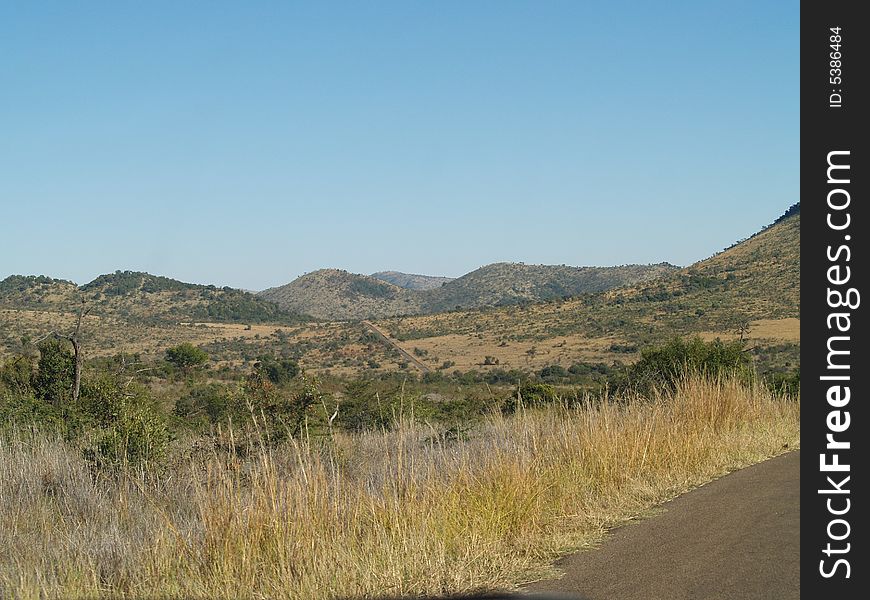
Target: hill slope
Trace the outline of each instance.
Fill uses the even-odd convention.
[[[632,265],[613,267],[580,267],[548,265],[528,265],[521,263],[496,263],[479,268],[425,295],[423,305],[426,313],[435,313],[449,310],[531,303],[566,298],[585,293],[601,292],[618,287],[655,279],[675,270],[674,266],[665,263],[657,265]]]
[[[318,272],[293,283],[301,288],[310,285],[340,290],[325,298],[317,289],[308,289],[310,303],[321,300],[324,309],[358,310],[361,314],[386,307],[398,314],[433,309],[423,305],[420,294],[446,305],[484,285],[492,291],[486,301],[508,304],[378,320],[377,327],[436,374],[505,369],[537,370],[553,365],[604,372],[616,362],[632,362],[641,348],[677,335],[701,334],[705,339],[736,337],[744,332],[761,370],[792,369],[799,364],[800,218],[798,205],[770,226],[722,252],[681,270],[665,265],[656,279],[563,299],[564,289],[548,287],[547,272],[580,278],[582,268],[491,265],[434,290],[439,294],[404,289],[373,278],[336,271]],[[303,323],[266,300],[241,291],[184,283],[143,273],[119,272],[98,278],[80,289],[72,282],[42,277],[10,276],[0,282],[0,353],[21,351],[24,336],[35,340],[51,331],[68,331],[74,324],[78,297],[84,293],[94,308],[85,325],[89,353],[95,356],[124,352],[162,355],[166,348],[186,340],[204,346],[215,361],[228,361],[238,366],[263,353],[299,357],[306,368],[353,374],[399,370],[406,361],[389,345],[381,343],[359,323]],[[594,285],[593,269],[580,284]],[[547,302],[530,302],[546,293],[553,299]],[[527,287],[514,285],[520,272]],[[191,320],[211,324],[177,325]]]
[[[372,274],[371,277],[384,281],[405,289],[420,290],[434,289],[439,287],[454,280],[454,278],[413,274],[408,274],[395,271],[385,271]]]
[[[598,292],[657,278],[677,269],[669,264],[608,267],[579,267],[497,263],[483,267],[461,277],[427,289],[408,289],[375,278],[333,269],[320,270],[300,277],[288,284],[262,291],[259,296],[290,311],[323,319],[344,320],[430,314],[451,310],[531,303],[563,298],[591,292]]]
[[[626,299],[694,299],[701,303],[707,298],[716,297],[715,309],[725,308],[744,318],[763,317],[768,318],[799,317],[800,293],[800,207],[799,202],[773,223],[750,237],[709,258],[705,259],[651,285],[640,287],[623,295]]]
[[[210,285],[191,284],[142,272],[118,271],[112,274],[102,275],[80,287],[72,282],[41,276],[10,276],[0,282],[0,307],[62,312],[75,311],[80,297],[84,297],[92,306],[92,314],[113,316],[145,323],[169,323],[183,321],[203,321],[237,323],[299,323],[301,318],[253,294],[228,287],[220,288]]]
[[[285,285],[265,290],[258,294],[260,298],[273,302],[286,310],[323,319],[347,319],[352,320],[420,313],[420,303],[414,292],[372,277],[335,269],[322,269],[302,276]]]
[[[644,345],[660,343],[672,337],[699,334],[707,338],[735,338],[744,334],[757,349],[756,360],[767,367],[793,368],[799,361],[800,271],[800,206],[749,238],[716,255],[680,270],[671,270],[655,280],[551,302],[483,308],[384,320],[377,324],[394,339],[418,350],[429,367],[437,369],[447,359],[459,370],[482,369],[484,364],[498,364],[500,368],[523,368],[552,364],[568,367],[579,360],[608,364],[634,360]]]

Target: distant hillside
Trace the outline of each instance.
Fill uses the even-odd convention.
[[[654,265],[632,265],[613,267],[583,267],[540,265],[528,265],[521,263],[496,263],[482,267],[427,293],[423,302],[424,312],[433,313],[449,310],[530,303],[566,298],[585,293],[600,292],[615,288],[651,280],[677,270],[675,266],[665,263]]]
[[[102,275],[80,287],[72,282],[41,276],[10,276],[0,282],[0,306],[10,308],[45,310],[60,312],[75,311],[79,297],[83,296],[93,305],[93,314],[110,315],[140,322],[153,323],[189,321],[235,322],[242,323],[298,323],[303,319],[251,293],[227,287],[220,288],[210,285],[191,284],[142,272],[118,271],[112,274]]]
[[[265,290],[259,293],[259,297],[275,303],[286,310],[323,319],[354,319],[375,318],[420,313],[419,292],[402,288],[376,278],[335,269],[322,269],[302,276],[285,285]]]
[[[381,320],[376,324],[408,348],[419,349],[420,358],[430,369],[438,369],[446,361],[459,370],[479,370],[488,364],[506,368],[521,368],[531,365],[559,364],[567,368],[580,358],[609,364],[634,360],[642,348],[674,337],[699,334],[708,339],[745,337],[759,368],[787,370],[799,366],[800,284],[800,214],[799,205],[757,233],[722,252],[683,269],[668,269],[656,279],[595,293],[580,294],[570,299],[464,310]]]
[[[748,238],[707,259],[698,262],[669,276],[632,289],[609,293],[609,297],[632,303],[659,302],[670,312],[681,315],[681,320],[688,321],[693,306],[696,321],[707,323],[708,327],[758,318],[775,319],[800,318],[800,207],[799,202],[774,222]]]
[[[94,308],[87,322],[88,352],[97,357],[122,352],[162,355],[166,348],[186,340],[204,346],[214,360],[241,365],[262,353],[299,357],[307,369],[353,374],[401,370],[406,362],[393,346],[382,344],[358,323],[300,323],[300,318],[268,301],[264,296],[280,299],[285,306],[332,320],[339,314],[348,319],[386,315],[375,324],[433,372],[510,370],[537,370],[557,363],[566,369],[603,368],[636,360],[642,348],[679,335],[701,334],[706,339],[744,337],[759,369],[789,371],[800,365],[800,212],[798,204],[755,234],[713,256],[682,269],[664,265],[604,269],[503,264],[489,265],[431,290],[409,290],[374,278],[333,270],[318,271],[257,296],[238,290],[193,284],[137,272],[118,272],[103,276],[79,288],[75,283],[43,276],[10,276],[0,282],[0,355],[22,351],[22,339],[37,339],[52,331],[70,331],[79,296],[84,294]],[[207,321],[210,325],[177,325]]]
[[[288,284],[260,292],[260,296],[290,311],[325,319],[343,320],[427,314],[459,309],[518,304],[558,299],[590,292],[597,292],[650,280],[677,269],[669,264],[610,267],[577,267],[497,263],[476,270],[464,276],[429,289],[407,289],[375,278],[332,269],[322,270],[305,275]]]
[[[372,274],[371,277],[387,282],[402,288],[416,290],[424,290],[437,288],[454,280],[453,278],[412,274],[408,274],[395,271],[385,271]]]
[[[0,305],[10,307],[23,307],[40,308],[64,305],[69,302],[73,301],[78,288],[75,283],[60,279],[56,279],[42,275],[34,276],[11,275],[0,281]]]
[[[685,270],[684,277],[693,278],[706,277],[719,282],[744,312],[769,315],[775,317],[799,317],[800,297],[800,207],[799,202],[772,224],[746,240],[721,253],[693,265]]]

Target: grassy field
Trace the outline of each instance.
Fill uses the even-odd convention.
[[[245,453],[224,451],[232,432],[178,444],[163,474],[113,475],[92,471],[77,447],[44,433],[14,429],[0,436],[0,597],[33,598],[76,597],[329,598],[453,592],[508,587],[553,573],[549,564],[559,553],[597,543],[608,527],[641,514],[665,500],[725,473],[797,447],[799,440],[799,400],[773,396],[760,385],[750,389],[734,381],[711,382],[695,378],[683,382],[674,394],[650,398],[630,397],[520,411],[510,418],[495,414],[461,436],[402,418],[388,431],[293,439],[273,447],[252,438]]]

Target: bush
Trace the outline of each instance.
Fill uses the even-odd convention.
[[[75,359],[67,344],[57,339],[49,338],[40,343],[38,347],[40,355],[36,374],[33,381],[33,386],[37,397],[58,406],[67,404],[71,398],[75,372]]]
[[[202,349],[190,343],[183,343],[175,347],[166,350],[166,360],[175,367],[187,373],[195,367],[205,364],[209,360],[209,355]]]
[[[34,397],[31,392],[10,391],[0,392],[0,428],[7,426],[19,426],[28,427],[33,425],[50,430],[66,431],[70,420],[64,418],[63,412],[60,408],[46,402],[39,398]]]
[[[87,461],[100,468],[117,469],[124,468],[145,469],[155,466],[164,458],[170,441],[170,433],[162,416],[152,404],[145,388],[136,385],[126,386],[110,376],[102,375],[87,383],[82,390],[82,409],[97,427],[92,444],[85,449],[84,454]]]
[[[526,408],[531,408],[538,407],[555,402],[558,398],[554,388],[550,385],[542,383],[525,382],[520,384],[511,396],[502,404],[502,412],[508,414],[514,413],[521,405]]]
[[[174,410],[175,415],[184,420],[186,425],[194,425],[206,421],[212,424],[227,420],[234,408],[232,396],[224,386],[217,384],[208,384],[193,387],[188,394],[177,399]]]
[[[705,343],[699,336],[688,340],[676,338],[664,345],[642,350],[642,358],[631,368],[628,379],[630,384],[644,391],[657,386],[673,390],[677,382],[688,374],[701,374],[708,377],[735,376],[747,380],[751,376],[750,358],[744,350],[744,342],[739,341],[725,342],[718,339]]]
[[[259,361],[255,363],[254,368],[275,385],[284,385],[288,383],[299,374],[300,370],[298,363],[290,359],[283,358],[279,359],[272,357],[261,357]]]
[[[345,398],[341,401],[337,418],[337,424],[344,429],[358,432],[373,429],[388,429],[392,427],[394,414],[398,403],[380,398],[379,394],[374,390],[369,382],[362,380],[348,382],[345,388]]]
[[[31,393],[33,380],[36,373],[35,368],[35,362],[31,357],[22,355],[6,360],[0,367],[0,389],[5,389],[21,395],[26,395]]]
[[[568,376],[568,371],[563,367],[559,365],[551,365],[546,367],[545,367],[539,372],[539,376],[542,380],[549,381],[558,380]]]
[[[772,373],[765,376],[765,382],[767,386],[771,391],[796,398],[800,396],[800,371],[790,373]]]
[[[229,399],[229,409],[239,424],[244,423],[244,417],[253,418],[266,427],[266,432],[271,442],[277,442],[300,431],[308,414],[309,408],[320,403],[323,396],[316,379],[308,379],[303,375],[301,388],[293,392],[277,388],[259,369],[255,369],[241,385],[239,393]]]

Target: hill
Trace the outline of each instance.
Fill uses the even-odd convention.
[[[758,363],[773,367],[793,368],[799,361],[800,275],[800,211],[797,205],[771,225],[722,252],[683,269],[673,269],[654,280],[550,302],[482,308],[384,320],[377,324],[395,340],[412,348],[431,368],[438,368],[447,359],[455,369],[534,368],[557,363],[566,368],[577,362],[609,364],[636,360],[640,348],[679,335],[700,335],[708,339],[745,337],[756,350]]]
[[[643,347],[679,335],[700,335],[706,339],[745,337],[760,370],[794,370],[799,363],[800,321],[800,213],[798,205],[767,227],[723,251],[680,270],[665,264],[646,268],[618,267],[605,270],[501,264],[487,266],[432,290],[408,290],[374,278],[333,270],[317,271],[289,284],[301,308],[317,307],[317,314],[330,315],[337,309],[360,316],[383,310],[375,325],[390,338],[385,342],[360,322],[305,322],[262,297],[237,290],[190,284],[137,272],[118,272],[98,278],[81,288],[72,282],[44,277],[10,276],[0,282],[0,354],[21,352],[23,338],[36,339],[51,331],[68,331],[75,321],[78,294],[85,293],[94,308],[85,325],[89,355],[110,356],[120,352],[162,356],[166,348],[186,340],[204,347],[216,365],[246,371],[260,354],[294,357],[308,370],[353,376],[415,369],[396,346],[427,366],[430,380],[472,371],[493,376],[512,370],[537,371],[558,365],[572,373],[606,373],[614,364],[634,362]],[[563,282],[590,290],[564,299],[566,288],[552,284],[554,273]],[[455,310],[456,305],[468,300],[503,304]],[[634,277],[656,277],[598,291]],[[453,310],[431,314],[439,305]],[[475,294],[482,289],[490,290],[477,300]],[[280,294],[287,286],[268,291]]]
[[[408,274],[395,271],[385,271],[372,274],[371,277],[387,282],[402,288],[416,290],[425,290],[437,288],[454,280],[454,278],[413,274]]]
[[[92,305],[93,314],[108,315],[142,323],[171,323],[183,321],[205,321],[235,323],[299,323],[302,319],[251,293],[227,287],[186,283],[170,278],[132,271],[117,271],[111,274],[102,275],[79,288],[75,283],[43,276],[10,276],[0,282],[0,307],[62,312],[74,310],[81,296]]]
[[[523,263],[496,263],[482,267],[427,293],[423,301],[424,311],[429,314],[451,310],[532,303],[567,298],[581,294],[600,292],[657,278],[677,269],[666,263],[655,265],[632,265],[612,267],[581,267],[546,265],[527,265]]]
[[[285,285],[265,290],[259,293],[258,297],[272,302],[286,310],[322,319],[353,320],[420,313],[420,303],[414,292],[376,278],[336,269],[322,269],[304,275]]]
[[[260,292],[260,297],[276,303],[284,309],[322,319],[345,320],[431,314],[452,310],[531,303],[565,298],[585,293],[598,292],[654,279],[678,269],[670,264],[606,267],[581,267],[496,263],[476,270],[461,277],[427,289],[409,289],[380,279],[333,269],[325,269],[304,275],[288,284]]]

